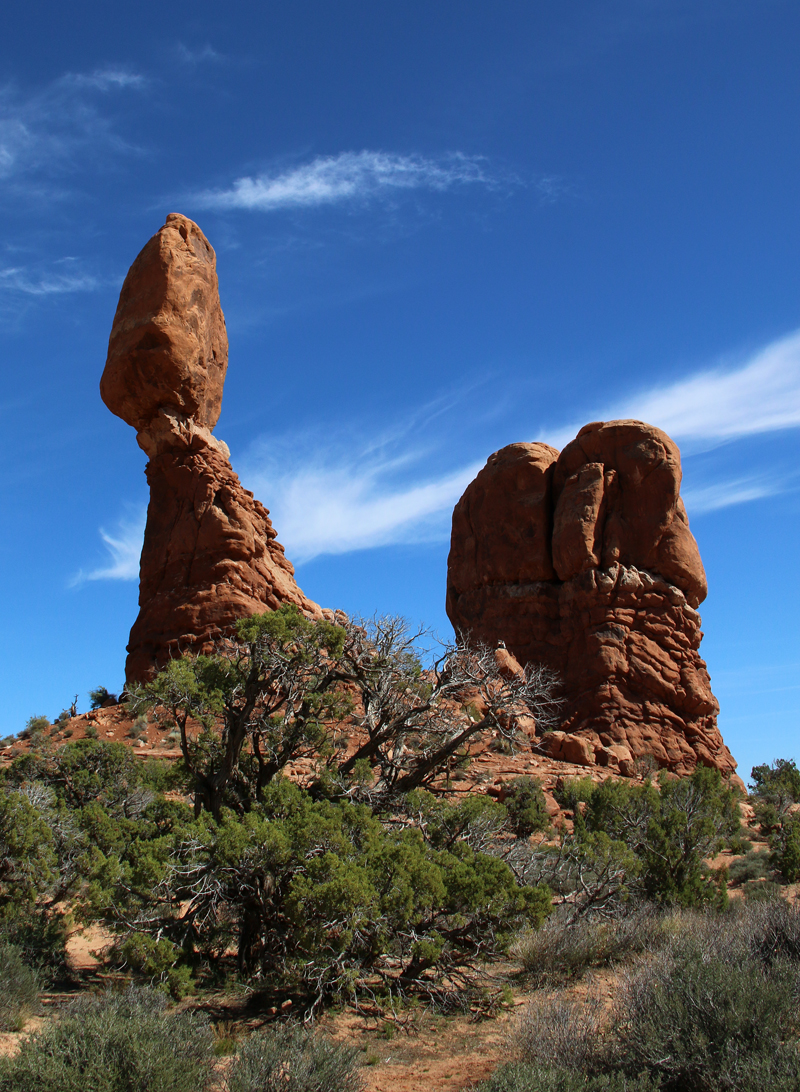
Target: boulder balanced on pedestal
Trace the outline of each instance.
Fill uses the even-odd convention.
[[[137,430],[137,441],[150,458],[145,471],[151,491],[140,569],[139,615],[131,631],[126,668],[127,682],[144,680],[182,651],[204,651],[240,617],[292,602],[311,617],[322,617],[322,609],[302,594],[266,510],[240,483],[230,464],[228,447],[211,434],[220,413],[228,356],[228,340],[220,303],[214,251],[197,225],[182,215],[170,214],[163,228],[144,246],[125,279],[111,332],[107,361],[99,389],[107,407]]]

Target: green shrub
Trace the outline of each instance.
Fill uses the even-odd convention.
[[[15,917],[24,908],[31,908],[38,898],[56,884],[58,864],[54,831],[41,812],[23,792],[11,790],[1,787],[0,792],[0,882],[0,919]]]
[[[794,883],[800,880],[800,814],[794,813],[783,819],[779,829],[770,839],[772,850],[770,861],[786,883]]]
[[[587,1077],[582,1073],[567,1069],[559,1069],[516,1062],[501,1067],[487,1080],[476,1087],[475,1092],[657,1092],[658,1085],[646,1074],[638,1077],[630,1077],[620,1073],[598,1074]]]
[[[47,730],[50,726],[49,718],[45,716],[32,716],[28,720],[24,729],[20,734],[21,738],[28,739],[37,734]]]
[[[36,1010],[39,988],[39,980],[35,971],[24,963],[22,949],[10,944],[0,942],[0,1031],[20,1031],[26,1020]]]
[[[771,902],[782,897],[782,890],[780,884],[771,880],[752,880],[744,883],[740,889],[747,903],[760,902]]]
[[[166,999],[158,992],[130,989],[120,994],[107,994],[97,999],[80,999],[67,1006],[58,1019],[50,1022],[23,1042],[17,1056],[0,1060],[0,1091],[5,1092],[200,1092],[208,1086],[213,1050],[212,1036],[205,1017],[194,1013],[169,1014],[166,1009]]]
[[[159,940],[146,934],[133,932],[122,938],[115,948],[115,955],[121,961],[124,968],[132,970],[138,977],[146,980],[150,986],[165,989],[178,1001],[193,991],[191,969],[181,959],[183,953],[176,945],[164,938]]]
[[[475,849],[464,839],[440,848],[426,841],[419,827],[388,828],[364,805],[313,799],[309,793],[282,779],[267,787],[264,804],[241,818],[225,810],[218,825],[206,815],[184,829],[179,842],[160,840],[160,855],[138,886],[133,905],[149,923],[149,932],[183,947],[187,958],[213,962],[222,951],[237,950],[240,973],[301,985],[313,1006],[333,997],[352,997],[369,977],[381,975],[385,988],[402,995],[421,992],[431,1003],[467,1008],[486,983],[482,964],[505,954],[519,928],[541,924],[551,908],[549,890],[520,885],[506,862]],[[104,905],[123,908],[131,899],[131,876],[123,871],[103,892]],[[93,843],[112,847],[116,829],[99,816]],[[133,877],[143,869],[132,861]],[[458,973],[458,987],[452,985],[452,973]]]
[[[362,1085],[357,1062],[358,1048],[341,1045],[318,1033],[293,1025],[259,1031],[250,1036],[242,1045],[234,1061],[227,1079],[228,1092],[358,1092]]]
[[[564,809],[576,812],[578,803],[589,803],[598,784],[589,776],[580,778],[559,779],[554,792],[554,796],[558,804]]]
[[[114,699],[115,695],[111,694],[105,687],[101,686],[87,692],[90,698],[92,711],[98,709],[109,699]]]
[[[536,778],[524,776],[516,778],[506,785],[504,803],[508,814],[509,824],[517,837],[526,838],[536,831],[548,831],[552,825],[547,811],[545,798],[539,782]]]
[[[769,873],[769,854],[765,851],[757,851],[751,850],[744,856],[733,861],[728,870],[730,883],[736,886],[755,880],[765,879]]]
[[[62,980],[68,976],[66,951],[67,929],[64,915],[41,906],[28,907],[8,908],[0,923],[0,942],[16,946],[21,952],[25,963],[35,970],[41,982],[47,984]]]
[[[20,785],[33,781],[40,781],[52,787],[58,799],[71,809],[79,808],[90,802],[99,801],[112,808],[121,804],[141,784],[141,771],[129,747],[121,743],[97,740],[91,738],[74,741],[48,755],[23,755],[13,762],[8,775],[11,783]]]
[[[777,815],[785,813],[793,804],[800,803],[800,771],[793,760],[778,759],[771,766],[766,764],[754,767],[751,772],[752,794],[755,799],[756,815],[764,821],[766,808],[772,808]]]
[[[584,822],[587,828],[624,842],[642,863],[637,886],[644,897],[658,903],[684,906],[725,905],[728,896],[723,875],[710,872],[704,859],[719,852],[730,840],[740,835],[738,793],[724,782],[718,771],[698,765],[690,776],[674,779],[661,775],[658,789],[651,784],[638,785],[609,778],[595,789],[587,806]]]
[[[616,1019],[616,1059],[618,1067],[634,1074],[645,1069],[658,1078],[662,1087],[677,1092],[696,1089],[705,1092],[759,1092],[798,1088],[796,1074],[800,1056],[792,1040],[797,1032],[797,970],[785,961],[775,962],[768,970],[758,959],[744,958],[736,961],[709,954],[693,939],[682,938],[672,949],[651,960],[621,984]]]

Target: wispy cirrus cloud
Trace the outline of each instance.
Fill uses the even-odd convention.
[[[427,461],[427,453],[417,453],[403,469],[403,485],[395,484],[399,456],[387,458],[381,448],[376,458],[350,458],[320,450],[295,466],[268,459],[260,473],[255,467],[251,478],[254,490],[269,496],[281,537],[290,555],[300,561],[325,553],[340,553],[374,546],[447,538],[452,507],[490,453],[481,451],[479,460],[437,476],[415,474],[415,467]],[[676,382],[640,394],[571,425],[546,430],[540,438],[560,448],[574,438],[586,419],[638,419],[654,424],[680,440],[696,440],[710,446],[800,426],[800,331],[758,349],[738,367],[706,369]],[[702,514],[780,494],[796,487],[796,479],[785,475],[740,476],[692,485],[683,494],[690,513]]]
[[[60,272],[36,273],[25,267],[9,267],[0,270],[0,292],[4,291],[38,297],[96,290],[102,283],[96,276],[78,272]]]
[[[221,54],[208,44],[201,47],[192,48],[182,43],[178,43],[177,48],[177,54],[180,61],[187,65],[197,65],[206,62],[218,63],[226,59]]]
[[[442,191],[465,185],[495,185],[497,180],[490,175],[485,158],[453,153],[436,158],[388,153],[380,151],[361,151],[314,158],[311,162],[277,173],[238,178],[229,189],[205,191],[194,198],[201,206],[223,210],[236,209],[267,212],[292,208],[307,208],[386,197],[404,190],[420,189]]]
[[[56,83],[56,87],[67,88],[85,88],[103,91],[143,87],[147,81],[142,75],[119,69],[101,69],[89,74],[77,73],[67,73]]]
[[[118,151],[130,148],[115,132],[109,119],[98,107],[97,97],[116,92],[142,89],[147,82],[143,75],[117,68],[104,68],[88,73],[68,73],[32,94],[25,95],[12,85],[0,88],[0,181],[12,182],[32,174],[51,175],[71,166],[78,154],[85,154],[88,148],[105,145]]]
[[[756,351],[737,367],[718,367],[701,371],[673,383],[645,390],[617,403],[601,407],[596,418],[608,420],[630,418],[645,421],[661,428],[677,440],[717,444],[736,439],[800,427],[800,331],[796,331]],[[580,424],[573,424],[551,430],[543,430],[540,438],[560,448],[575,436]]]
[[[256,444],[238,466],[243,480],[257,495],[267,499],[281,540],[293,561],[301,563],[325,554],[340,554],[383,546],[447,540],[453,506],[490,454],[482,450],[468,464],[435,472],[426,469],[438,455],[435,443],[423,450],[417,438],[434,419],[441,437],[448,432],[439,420],[457,405],[458,398],[444,398],[423,408],[411,418],[365,440],[354,453],[352,443],[316,442],[308,436],[280,445]],[[799,331],[763,347],[737,367],[707,369],[670,384],[641,393],[571,425],[547,429],[538,437],[560,448],[573,439],[586,419],[634,418],[654,424],[679,440],[692,439],[712,446],[800,426],[800,335]],[[688,484],[682,495],[691,516],[782,494],[797,487],[798,476],[764,473]],[[143,518],[112,535],[101,532],[113,563],[79,576],[77,582],[92,579],[135,579],[143,531]]]
[[[781,494],[796,484],[796,480],[784,477],[768,477],[764,475],[752,475],[723,480],[704,485],[691,486],[682,490],[682,496],[687,509],[691,515],[703,514]]]
[[[107,552],[106,562],[87,571],[81,570],[72,577],[69,583],[72,587],[79,586],[89,581],[106,580],[116,580],[131,581],[138,579],[140,558],[142,547],[146,517],[146,509],[142,506],[119,520],[113,533],[100,528],[100,535]]]
[[[323,554],[341,554],[380,546],[438,541],[449,533],[449,518],[454,505],[483,462],[476,462],[439,476],[420,475],[416,480],[397,482],[396,466],[389,462],[359,458],[338,459],[318,450],[313,464],[286,468],[270,462],[249,473],[247,482],[257,495],[268,496],[281,540],[294,562],[301,563]],[[423,460],[423,453],[414,453],[405,460],[416,463]]]

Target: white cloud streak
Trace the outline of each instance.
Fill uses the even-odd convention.
[[[144,77],[138,74],[115,69],[99,70],[91,74],[69,73],[59,80],[57,86],[66,87],[87,88],[104,92],[110,90],[133,88],[140,88],[145,85],[146,81]]]
[[[302,563],[324,554],[340,554],[383,546],[446,540],[453,506],[484,463],[487,452],[468,465],[436,475],[418,473],[414,469],[430,459],[431,452],[401,448],[409,432],[418,434],[427,413],[431,420],[445,410],[433,404],[415,417],[415,429],[400,424],[389,434],[364,444],[356,456],[333,447],[322,449],[296,439],[286,454],[257,447],[246,460],[242,476],[248,487],[269,504],[280,539],[293,562]],[[737,368],[706,370],[675,383],[640,394],[596,417],[606,419],[635,418],[657,425],[676,438],[696,440],[713,445],[800,426],[800,332],[770,343]],[[698,515],[780,494],[797,486],[796,476],[744,476],[691,486],[683,492],[689,515]],[[100,531],[111,556],[111,564],[77,576],[76,581],[137,578],[144,522],[143,514],[140,520],[121,524],[115,535]],[[576,436],[580,424],[548,430],[540,437],[560,448]],[[292,453],[305,452],[301,461]]]
[[[140,89],[148,83],[141,75],[117,69],[102,69],[88,74],[68,73],[36,93],[25,97],[10,86],[0,88],[0,180],[11,181],[36,173],[47,175],[57,172],[74,163],[75,157],[89,148],[105,144],[119,150],[127,146],[113,134],[109,121],[100,113],[95,104],[97,96],[115,92]]]
[[[20,267],[0,269],[0,291],[17,292],[33,296],[45,296],[96,290],[100,284],[97,278],[87,274],[56,274],[48,276],[31,276],[27,269]]]
[[[184,43],[179,43],[177,47],[177,53],[180,60],[187,65],[198,65],[206,61],[218,63],[225,58],[215,50],[208,44],[200,48],[194,49],[187,47]]]
[[[702,442],[713,445],[736,439],[800,427],[800,330],[761,348],[738,368],[717,368],[700,372],[671,384],[642,392],[596,414],[596,419],[610,420],[630,418],[645,421],[662,429],[677,440]],[[575,436],[581,424],[574,424],[561,428],[543,431],[540,438],[560,448]]]
[[[70,579],[70,586],[79,586],[89,581],[106,580],[117,580],[130,581],[137,580],[139,576],[139,565],[143,541],[146,516],[146,511],[143,507],[134,515],[127,518],[120,519],[114,532],[110,533],[101,527],[99,532],[109,556],[107,563],[87,571],[81,570]]]
[[[692,486],[682,490],[682,496],[688,512],[691,516],[703,514],[781,494],[791,485],[784,479],[771,479],[755,476],[747,476],[734,479],[721,481],[701,486]]]
[[[435,159],[416,155],[407,156],[373,151],[361,151],[316,158],[311,162],[284,172],[237,179],[230,189],[205,192],[195,197],[199,204],[210,208],[252,210],[267,212],[290,208],[306,208],[385,197],[403,190],[422,189],[444,191],[460,185],[475,184],[492,185],[492,179],[486,174],[484,158],[455,153]]]
[[[248,476],[248,484],[255,492],[268,497],[280,538],[292,560],[300,564],[322,554],[341,554],[385,545],[439,540],[449,532],[449,519],[453,506],[483,463],[475,463],[439,477],[404,485],[390,484],[390,465],[382,463],[320,461],[315,465],[281,471],[273,465],[256,470]]]

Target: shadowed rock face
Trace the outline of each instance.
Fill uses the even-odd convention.
[[[303,595],[270,521],[268,511],[243,488],[230,465],[228,447],[211,435],[220,413],[228,353],[226,329],[219,299],[215,253],[198,226],[183,216],[170,213],[164,227],[144,246],[125,279],[111,333],[108,358],[99,389],[106,406],[137,430],[137,440],[150,459],[145,470],[151,493],[140,569],[140,612],[131,632],[126,669],[127,681],[142,681],[180,652],[208,650],[212,641],[241,617],[292,602],[312,617],[322,617],[321,608]]]
[[[715,726],[718,707],[699,648],[702,635],[697,607],[708,592],[704,570],[680,496],[681,470],[679,449],[663,431],[635,420],[588,424],[561,453],[544,444],[513,444],[492,455],[455,507],[448,569],[447,612],[456,630],[493,645],[502,640],[521,663],[543,662],[562,674],[566,701],[564,732],[552,733],[541,742],[551,756],[632,772],[635,758],[648,754],[677,773],[688,773],[699,761],[731,773],[736,765]]]

